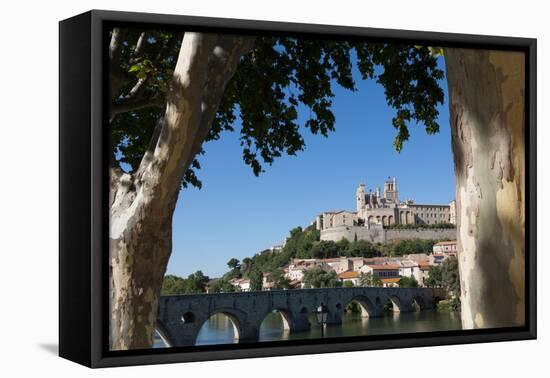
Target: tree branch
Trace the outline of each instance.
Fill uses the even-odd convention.
[[[142,51],[145,39],[145,32],[142,32],[139,37],[137,43],[136,41],[136,46],[133,53],[133,58],[136,58],[140,56]]]
[[[227,84],[235,73],[241,57],[252,49],[254,38],[239,36],[219,36],[208,34],[186,32],[184,36],[174,72],[172,82],[168,90],[165,113],[156,126],[150,147],[143,157],[135,176],[135,187],[145,196],[140,198],[156,198],[148,204],[157,207],[159,211],[168,211],[167,206],[174,204],[180,187],[181,179],[192,163],[210,129]]]
[[[211,129],[212,123],[221,101],[227,84],[234,74],[242,56],[247,54],[253,49],[255,38],[244,36],[233,36],[225,35],[219,37],[215,47],[213,51],[213,55],[209,63],[207,81],[203,97],[203,106],[200,127],[188,159],[192,162],[194,158],[200,151],[203,143]]]
[[[164,105],[165,101],[161,98],[157,96],[149,97],[133,99],[129,99],[125,101],[115,103],[111,105],[110,112],[110,118],[113,119],[117,115],[124,113],[138,110],[143,109],[149,107],[160,107]]]
[[[111,40],[109,46],[109,73],[110,85],[109,87],[110,93],[111,100],[120,90],[123,87],[127,80],[127,74],[120,68],[121,50],[122,42],[126,33],[125,29],[114,28],[111,35]]]
[[[155,205],[164,206],[175,198],[181,178],[189,164],[186,160],[187,153],[192,147],[194,139],[200,124],[202,100],[209,58],[216,39],[216,35],[188,32],[184,36],[171,83],[167,95],[167,100],[165,114],[161,123],[159,136],[153,151],[147,151],[144,155],[136,174],[136,185],[145,192],[158,198]]]

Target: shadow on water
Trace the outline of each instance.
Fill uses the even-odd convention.
[[[341,325],[326,326],[325,337],[342,337],[385,334],[440,331],[461,329],[460,315],[453,313],[439,313],[434,311],[410,312],[409,313],[387,312],[383,317],[373,318],[362,317],[360,313],[348,312],[344,314]],[[311,329],[306,331],[287,333],[283,332],[280,317],[277,313],[272,313],[263,321],[260,333],[260,341],[268,341],[302,339],[320,338],[321,334],[319,324],[312,318],[310,318]]]

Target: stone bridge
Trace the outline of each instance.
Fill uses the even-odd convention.
[[[333,288],[262,291],[231,293],[179,295],[165,296],[160,297],[157,324],[157,330],[170,346],[187,346],[194,345],[202,325],[214,314],[221,313],[229,317],[233,323],[240,342],[258,342],[260,327],[265,317],[274,310],[278,310],[282,316],[284,328],[290,332],[307,330],[310,326],[309,316],[321,303],[328,307],[327,325],[341,323],[344,310],[348,304],[354,301],[359,304],[364,317],[378,317],[384,315],[384,305],[389,301],[393,306],[393,311],[404,312],[432,309],[437,299],[443,299],[446,295],[443,289],[423,288],[395,288],[357,287],[355,288]]]

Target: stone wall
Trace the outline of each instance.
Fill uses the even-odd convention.
[[[436,240],[440,239],[449,240],[456,240],[457,234],[456,227],[451,229],[392,229],[384,230],[386,234],[386,240],[388,241],[392,240],[409,239],[432,239]]]
[[[359,240],[364,240],[376,243],[384,243],[391,240],[412,239],[456,240],[456,229],[376,229],[359,226],[341,226],[321,231],[320,240],[333,241],[338,241],[344,238],[350,241]]]

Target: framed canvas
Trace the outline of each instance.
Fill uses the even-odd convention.
[[[536,45],[534,39],[103,11],[95,10],[60,22],[60,261],[59,354],[63,357],[91,367],[145,364],[531,339],[536,338]]]

